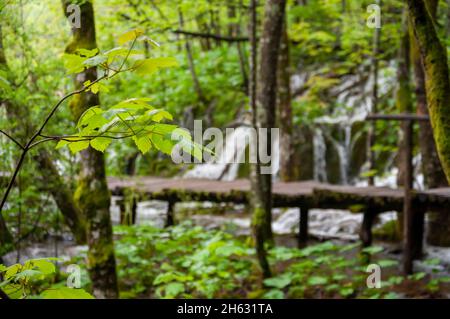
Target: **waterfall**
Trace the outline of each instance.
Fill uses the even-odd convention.
[[[237,178],[239,170],[239,166],[249,160],[246,157],[246,150],[251,140],[245,137],[251,136],[252,128],[247,126],[241,126],[228,133],[227,131],[225,142],[221,152],[217,154],[216,159],[212,163],[196,164],[193,169],[187,171],[184,175],[185,178],[199,178],[231,181]],[[279,134],[276,134],[272,141],[271,168],[273,178],[275,180],[280,168],[279,165],[280,154],[279,141]]]
[[[322,182],[327,182],[328,178],[327,179],[326,160],[326,146],[324,136],[321,128],[316,128],[314,132],[313,140],[314,160],[314,180]]]

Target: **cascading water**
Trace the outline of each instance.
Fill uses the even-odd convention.
[[[327,182],[328,180],[327,176],[326,163],[326,145],[323,133],[320,127],[317,127],[314,132],[313,141],[313,148],[314,152],[313,156],[314,160],[314,180],[322,182]]]
[[[185,173],[184,177],[189,178],[200,178],[211,179],[232,180],[236,178],[239,166],[239,163],[245,155],[245,150],[248,144],[249,143],[237,143],[239,138],[248,134],[250,129],[251,128],[243,126],[235,129],[231,134],[227,134],[222,152],[218,153],[215,161],[211,163],[197,164],[190,170]]]
[[[199,178],[221,180],[229,181],[237,178],[240,165],[247,161],[246,156],[246,150],[250,145],[250,138],[245,138],[251,136],[252,127],[246,126],[240,126],[231,131],[231,134],[227,132],[225,142],[221,152],[217,154],[216,158],[212,163],[196,164],[193,169],[186,172],[184,176],[186,178]],[[280,136],[276,135],[272,141],[271,168],[272,176],[277,176],[279,169],[279,165],[280,153],[278,145]]]

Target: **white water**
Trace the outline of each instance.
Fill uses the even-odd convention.
[[[246,156],[246,150],[249,146],[253,147],[256,145],[250,145],[251,141],[246,137],[250,136],[251,128],[247,126],[242,126],[234,129],[234,130],[231,134],[227,134],[224,145],[221,152],[217,154],[216,159],[211,163],[195,164],[194,168],[186,172],[183,177],[188,178],[200,178],[209,179],[230,181],[237,178],[240,165],[249,160]],[[271,168],[272,176],[277,176],[279,169],[280,152],[278,147],[279,143],[279,136],[275,136],[272,145]]]
[[[313,171],[314,180],[322,182],[326,182],[328,181],[326,165],[326,146],[325,141],[322,130],[320,128],[316,128],[314,132],[313,141],[313,146],[314,154],[313,152],[314,160],[314,173]]]
[[[221,153],[217,154],[217,160],[211,163],[199,164],[195,164],[194,168],[185,173],[184,177],[189,178],[201,178],[219,180],[233,180],[237,175],[239,164],[245,155],[245,150],[248,144],[248,140],[245,140],[244,143],[238,142],[239,136],[245,136],[249,133],[250,129],[249,127],[237,127],[232,134],[227,134],[224,145]]]

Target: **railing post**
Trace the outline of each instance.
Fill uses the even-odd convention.
[[[304,205],[300,207],[300,214],[299,229],[298,244],[299,248],[301,248],[305,246],[308,240],[308,222],[309,210],[308,206]]]
[[[374,209],[370,207],[368,207],[364,213],[363,215],[363,219],[360,232],[360,238],[363,247],[368,247],[372,245],[372,226],[375,219],[376,213]]]
[[[166,218],[165,227],[173,226],[175,224],[174,213],[174,208],[175,202],[171,200],[169,200],[168,203],[167,213]]]

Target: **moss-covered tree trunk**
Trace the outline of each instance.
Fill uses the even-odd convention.
[[[278,89],[277,104],[278,126],[280,129],[280,178],[284,181],[291,181],[295,179],[294,172],[293,154],[292,141],[292,136],[293,132],[292,121],[291,93],[290,86],[290,70],[289,45],[286,22],[284,20],[283,27],[283,33],[281,38],[279,59],[278,60]]]
[[[260,41],[260,50],[257,74],[255,109],[254,110],[254,124],[256,128],[268,128],[268,136],[266,137],[266,148],[270,155],[272,150],[270,128],[275,128],[277,85],[277,73],[278,57],[286,0],[268,0],[265,5],[263,25],[263,29]],[[253,195],[252,201],[253,207],[253,216],[252,223],[255,242],[260,263],[263,266],[264,276],[270,276],[270,269],[266,264],[264,246],[266,242],[273,242],[273,236],[271,226],[272,216],[271,212],[272,208],[272,174],[261,174],[261,166],[259,162],[254,168],[251,175]],[[258,135],[258,140],[262,137]]]
[[[414,32],[421,55],[425,70],[427,103],[434,135],[438,152],[442,166],[448,181],[450,180],[450,89],[449,70],[447,62],[447,54],[446,49],[439,40],[433,21],[423,1],[415,0],[407,0],[410,18],[414,28]]]
[[[441,165],[436,147],[432,128],[429,122],[419,122],[419,144],[422,157],[422,169],[424,176],[424,181],[427,188],[432,188],[445,187],[448,185],[446,177]],[[425,84],[425,72],[416,38],[415,38],[411,22],[411,55],[415,81],[416,105],[417,113],[421,115],[429,115],[427,104],[427,94]],[[446,214],[429,212],[428,217],[427,243],[434,245],[450,246],[450,215]],[[427,0],[425,4],[432,19],[435,20],[437,12],[437,0]]]
[[[86,218],[88,246],[88,267],[93,286],[93,293],[98,298],[117,298],[118,292],[113,238],[110,214],[110,194],[108,190],[105,172],[104,154],[91,148],[80,152],[79,160],[80,166],[80,173],[74,199]],[[66,53],[76,53],[77,49],[93,49],[97,47],[95,29],[94,11],[92,2],[86,1],[80,4],[81,14],[81,28],[72,28],[73,39],[66,49]],[[100,104],[99,95],[89,92],[78,95],[71,100],[70,107],[74,120],[77,121],[83,112],[88,108]],[[74,82],[76,89],[80,89],[85,81],[95,81],[97,77],[97,68],[90,68],[74,77]],[[63,0],[64,11],[67,15],[67,7],[72,1]]]

